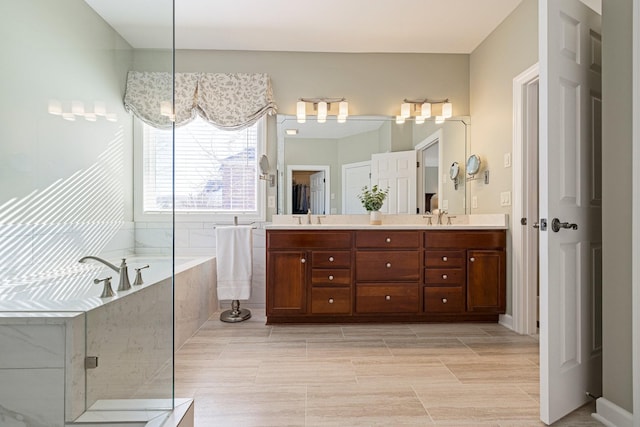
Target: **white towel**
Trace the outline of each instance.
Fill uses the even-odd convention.
[[[250,298],[252,275],[252,235],[250,226],[234,226],[232,227],[216,227],[216,248],[217,270],[217,294],[219,300],[245,300]]]

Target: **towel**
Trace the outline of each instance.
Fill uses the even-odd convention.
[[[217,265],[217,294],[219,300],[245,300],[250,298],[252,275],[252,235],[250,226],[234,226],[232,227],[216,227],[216,243],[217,247],[216,251]]]

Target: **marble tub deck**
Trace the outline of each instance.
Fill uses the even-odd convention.
[[[176,395],[195,398],[195,425],[203,427],[215,425],[262,426],[404,426],[513,427],[544,426],[539,420],[538,342],[535,338],[519,335],[497,324],[305,325],[264,325],[265,316],[255,309],[251,320],[236,324],[221,323],[215,315],[176,352],[175,367]],[[602,426],[589,415],[595,411],[595,405],[587,405],[554,424],[558,426]]]

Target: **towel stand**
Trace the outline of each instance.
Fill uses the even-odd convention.
[[[221,321],[231,323],[239,322],[247,320],[251,318],[251,314],[250,310],[246,309],[241,309],[239,300],[233,300],[231,304],[231,309],[225,311],[221,313],[220,318]]]
[[[226,311],[222,312],[220,316],[220,320],[224,322],[231,323],[239,322],[247,320],[251,318],[251,314],[250,310],[246,309],[241,309],[239,300],[232,300],[231,309]],[[234,215],[234,226],[238,226],[238,217]]]

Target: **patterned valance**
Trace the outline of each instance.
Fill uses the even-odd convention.
[[[262,116],[276,111],[269,76],[265,74],[233,73],[175,73],[175,126],[181,126],[190,122],[198,114],[206,121],[221,129],[230,130],[238,130],[252,125]],[[171,104],[172,74],[167,72],[147,72],[129,71],[124,101],[126,110],[132,113],[149,125],[164,129],[171,128],[172,124]]]

